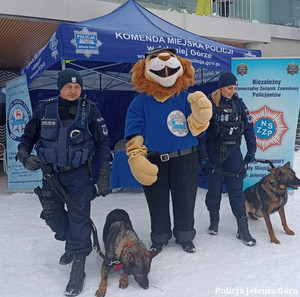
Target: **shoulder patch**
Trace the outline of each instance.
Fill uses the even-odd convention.
[[[103,135],[107,136],[108,134],[108,130],[106,125],[104,124],[101,125],[102,129]]]

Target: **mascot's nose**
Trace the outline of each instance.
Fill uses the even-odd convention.
[[[162,61],[166,61],[169,60],[171,56],[170,55],[169,53],[162,53],[158,55],[159,59],[164,60]]]

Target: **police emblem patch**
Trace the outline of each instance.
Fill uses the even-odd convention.
[[[175,136],[182,137],[186,136],[188,133],[187,123],[185,115],[180,111],[178,110],[174,110],[168,115],[167,122],[168,127],[171,133],[175,135]]]
[[[102,127],[103,135],[107,136],[108,134],[108,130],[106,125],[105,124],[100,127]]]

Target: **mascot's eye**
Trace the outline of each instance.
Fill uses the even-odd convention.
[[[149,60],[156,58],[156,57],[157,56],[154,55],[150,56]]]

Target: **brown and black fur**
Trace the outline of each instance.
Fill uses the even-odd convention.
[[[280,216],[283,228],[288,235],[294,235],[294,232],[288,227],[285,215],[284,206],[287,202],[288,198],[288,188],[298,189],[300,185],[300,181],[296,176],[295,172],[290,167],[290,162],[287,162],[284,166],[275,168],[269,169],[270,174],[264,177],[257,183],[244,191],[244,195],[246,207],[246,211],[251,219],[255,220],[259,217],[264,217],[269,234],[271,242],[278,244],[281,242],[276,237],[270,219],[270,214],[278,211]]]
[[[117,260],[121,262],[123,270],[119,283],[119,287],[125,289],[128,285],[128,275],[132,275],[137,282],[142,288],[147,289],[149,285],[148,275],[150,271],[152,258],[158,254],[158,250],[154,252],[147,250],[146,246],[139,240],[138,236],[134,230],[128,214],[125,210],[119,209],[115,209],[108,214],[106,220],[103,231],[103,240],[106,251],[106,257],[111,261]],[[113,267],[103,262],[101,270],[101,281],[98,289],[96,293],[96,297],[103,297],[106,293],[109,273],[112,268]]]

